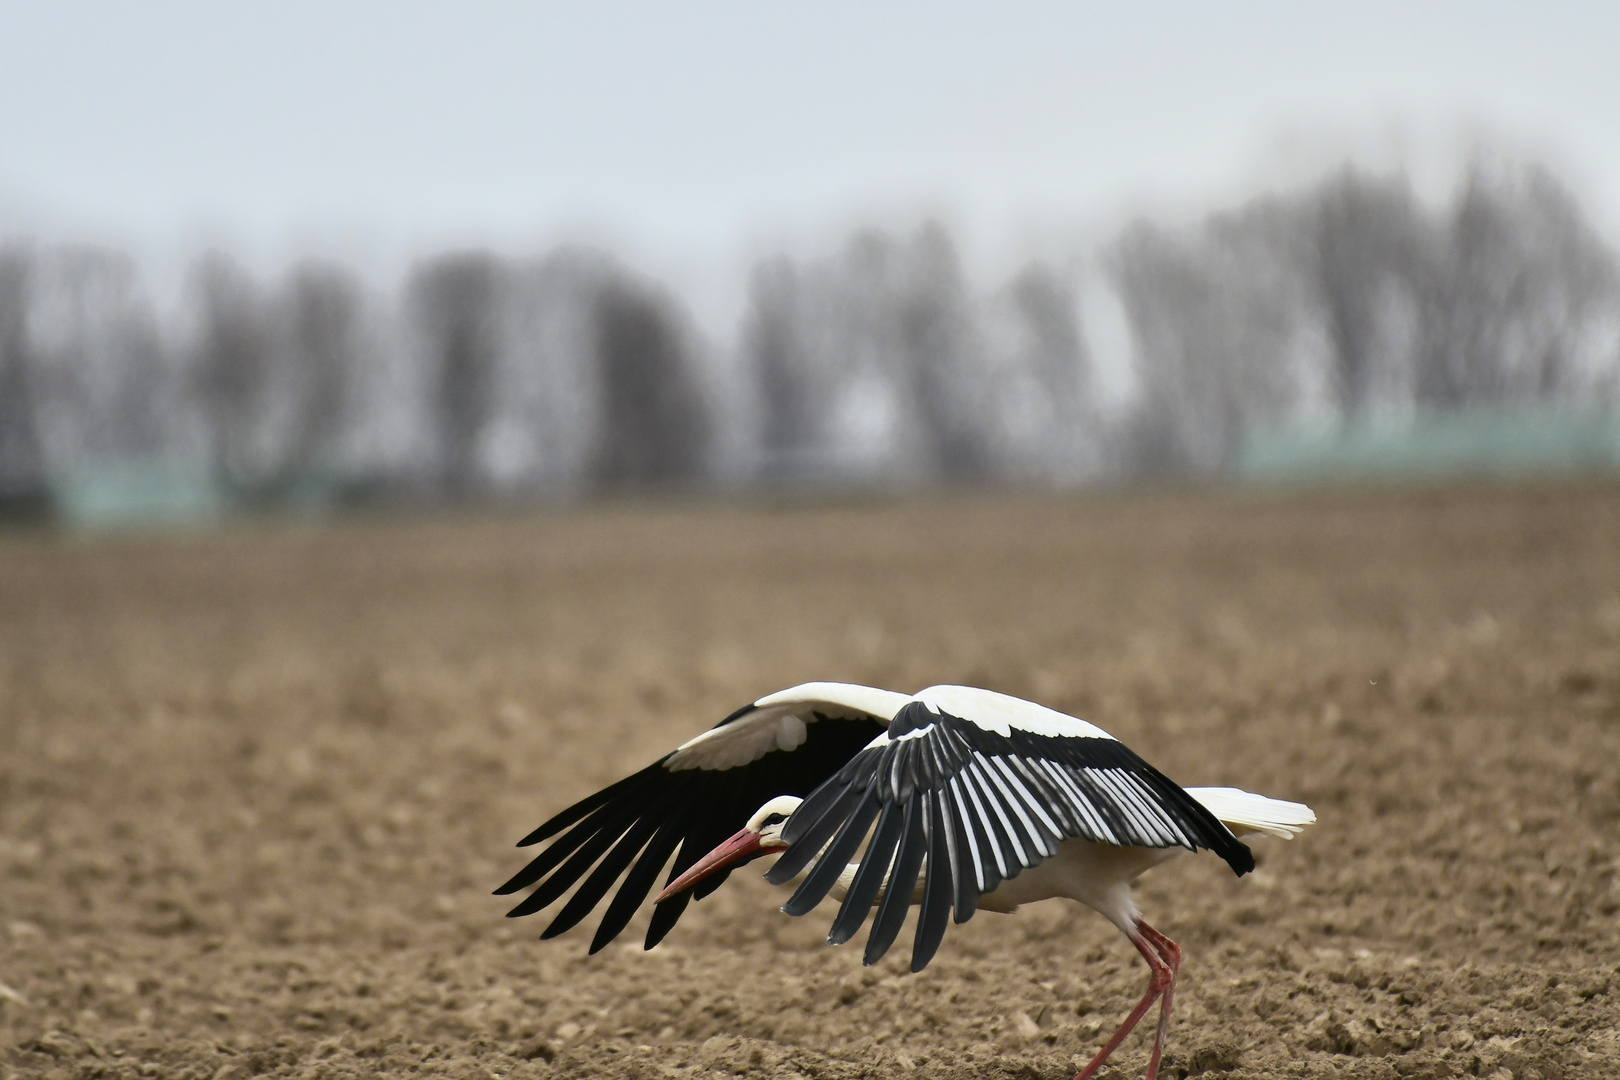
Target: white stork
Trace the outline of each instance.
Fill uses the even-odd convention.
[[[1133,880],[1183,851],[1213,850],[1241,877],[1256,865],[1240,835],[1257,832],[1288,839],[1316,819],[1310,808],[1230,788],[1181,788],[1107,733],[1084,721],[1020,699],[968,686],[935,686],[912,696],[850,684],[816,682],[760,698],[646,768],[565,809],[521,841],[523,847],[568,830],[498,890],[501,895],[538,885],[508,916],[537,913],[585,879],[541,936],[550,939],[578,924],[625,874],[590,946],[594,954],[622,931],[673,853],[675,860],[646,932],[649,950],[669,932],[691,898],[708,895],[741,863],[765,854],[782,853],[765,878],[775,884],[800,883],[781,910],[802,916],[830,893],[842,901],[827,940],[836,946],[852,938],[876,906],[863,962],[874,964],[893,944],[910,906],[920,904],[910,970],[919,972],[935,954],[951,917],[963,923],[979,909],[1009,912],[1036,900],[1063,896],[1098,910],[1122,931],[1146,961],[1151,976],[1143,998],[1075,1080],[1089,1080],[1158,999],[1161,1013],[1146,1076],[1155,1080],[1163,1050],[1181,956],[1180,947],[1144,921],[1130,894]]]

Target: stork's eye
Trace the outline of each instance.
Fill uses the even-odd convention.
[[[779,813],[773,813],[768,815],[762,824],[762,827],[783,823],[786,819],[786,815]]]

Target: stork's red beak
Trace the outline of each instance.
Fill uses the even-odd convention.
[[[660,893],[655,902],[661,902],[681,893],[703,879],[719,871],[763,854],[761,834],[745,828],[715,848],[672,882]]]

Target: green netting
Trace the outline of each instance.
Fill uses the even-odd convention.
[[[53,487],[53,502],[60,517],[74,527],[96,529],[148,525],[169,525],[198,523],[214,519],[226,511],[230,501],[224,488],[204,471],[157,467],[115,467],[83,470]]]
[[[1575,411],[1542,409],[1486,409],[1447,413],[1421,413],[1406,422],[1366,422],[1329,426],[1289,426],[1255,432],[1246,440],[1236,463],[1241,476],[1259,480],[1426,477],[1441,475],[1517,475],[1620,471],[1620,413],[1608,410]]]

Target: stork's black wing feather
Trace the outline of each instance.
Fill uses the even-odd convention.
[[[754,811],[774,796],[808,794],[883,731],[888,719],[844,709],[780,706],[764,709],[751,705],[730,715],[712,731],[744,736],[743,750],[715,753],[712,748],[678,751],[563,810],[524,838],[520,847],[556,838],[495,892],[501,896],[533,887],[533,891],[509,912],[510,918],[532,914],[560,900],[575,884],[579,886],[543,933],[544,938],[556,937],[586,918],[618,883],[589,949],[593,954],[619,935],[645,900],[660,870],[673,858],[670,881],[743,826]],[[656,906],[644,942],[649,949],[669,932],[689,902],[717,889],[727,876],[723,870],[702,881],[698,886]],[[805,722],[803,742],[787,750],[775,745],[770,729],[760,729],[764,742],[749,751],[747,725],[775,725],[789,713]],[[731,763],[755,751],[754,760]]]
[[[864,961],[872,964],[892,946],[922,874],[922,904],[913,945],[912,971],[922,970],[937,950],[953,906],[957,923],[972,917],[980,896],[1055,853],[1061,840],[1079,838],[1107,844],[1213,850],[1241,875],[1254,868],[1252,854],[1207,808],[1117,740],[1108,737],[1038,734],[1012,727],[1004,734],[913,700],[898,712],[882,741],[865,749],[807,797],[783,828],[789,849],[765,877],[780,885],[811,868],[783,911],[804,914],[825,898],[876,819],[876,830],[834,921],[828,942],[838,944],[855,935],[876,902],[877,910]]]

